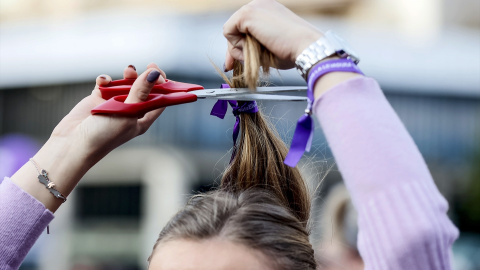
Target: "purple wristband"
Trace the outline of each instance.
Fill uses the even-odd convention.
[[[318,64],[314,66],[311,70],[308,75],[307,81],[308,85],[307,96],[312,105],[314,101],[313,89],[317,80],[327,73],[339,71],[342,72],[351,72],[358,73],[364,75],[361,71],[353,61],[347,58],[348,59],[337,59],[324,62]]]
[[[317,80],[327,73],[339,71],[342,72],[351,72],[363,74],[353,61],[349,59],[337,59],[320,63],[314,66],[309,73],[307,81],[308,85],[307,93],[308,103],[304,114],[299,118],[292,140],[289,152],[286,157],[284,163],[291,167],[295,167],[303,155],[305,151],[309,152],[311,147],[314,130],[314,124],[311,116],[314,99],[313,89]]]

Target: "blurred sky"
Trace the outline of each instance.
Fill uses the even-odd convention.
[[[42,1],[28,0],[0,0],[0,89],[36,85],[88,81],[103,73],[119,76],[126,65],[133,64],[142,70],[145,65],[153,61],[168,72],[192,74],[198,74],[199,70],[207,76],[216,76],[208,58],[221,67],[227,43],[222,35],[222,25],[233,12],[249,1],[199,0],[82,1],[78,0],[65,1],[61,0]],[[385,86],[415,91],[457,92],[469,95],[480,95],[480,39],[479,0],[427,0],[421,1],[361,0],[287,0],[281,2],[323,30],[334,29],[347,39],[362,57],[361,67],[367,74],[376,78]],[[294,70],[281,75],[287,80],[302,83]]]

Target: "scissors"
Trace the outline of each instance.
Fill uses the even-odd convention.
[[[257,87],[255,92],[247,88],[231,88],[205,89],[200,85],[186,83],[169,80],[162,84],[155,84],[146,101],[137,103],[124,103],[133,84],[135,79],[114,80],[105,86],[98,86],[103,98],[108,100],[91,110],[91,114],[111,114],[132,117],[142,117],[148,112],[159,108],[193,102],[199,99],[204,99],[211,98],[219,100],[235,100],[242,101],[265,100],[290,101],[307,101],[306,94],[307,87],[286,86],[284,87]]]

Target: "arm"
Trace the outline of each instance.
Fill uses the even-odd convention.
[[[439,192],[418,149],[398,117],[385,98],[376,81],[369,78],[360,77],[341,82],[319,97],[314,104],[314,111],[320,122],[358,213],[359,230],[358,246],[367,269],[451,269],[449,253],[453,242],[458,235],[458,231],[446,215],[448,204]]]
[[[112,79],[107,76],[98,76],[97,84],[91,95],[79,102],[57,126],[53,131],[50,138],[33,158],[38,165],[39,169],[45,169],[48,173],[49,178],[56,184],[56,188],[67,197],[87,171],[112,150],[133,138],[144,133],[164,109],[161,109],[147,113],[143,118],[139,119],[120,117],[91,115],[90,110],[105,101],[101,96],[98,85],[107,85]],[[41,202],[52,212],[56,211],[63,201],[53,197],[48,190],[38,183],[37,171],[31,162],[28,162],[12,176],[11,181]],[[128,96],[125,102],[130,103],[140,102],[146,99],[155,82],[161,83],[165,82],[160,70],[155,64],[151,64],[145,72],[138,77],[135,70],[131,68],[125,68],[124,78],[137,78]],[[156,75],[153,81],[149,81],[149,74]]]
[[[107,76],[98,76],[97,84],[91,95],[82,100],[56,127],[50,138],[33,158],[40,168],[46,170],[51,181],[55,183],[57,190],[67,197],[72,191],[86,172],[113,149],[146,131],[164,109],[159,109],[148,113],[141,119],[110,116],[94,116],[90,114],[91,109],[105,101],[101,97],[98,85],[107,85],[112,79]],[[49,223],[53,218],[53,214],[64,201],[54,197],[37,179],[38,174],[36,168],[30,161],[23,166],[10,179],[6,178],[0,185],[0,269],[17,269],[30,249]],[[145,72],[137,77],[136,71],[130,67],[125,69],[124,78],[137,78],[129,94],[125,102],[130,103],[140,102],[146,99],[154,84],[164,82],[165,74],[154,64],[150,64]]]
[[[365,263],[366,269],[450,269],[449,254],[451,245],[458,233],[446,215],[447,204],[435,186],[424,161],[413,141],[388,103],[375,81],[353,73],[332,72],[322,77],[315,85],[315,96],[317,100],[314,107],[314,112],[318,117],[359,214],[359,249]],[[227,22],[224,27],[224,34],[229,42],[225,65],[227,70],[231,68],[232,59],[242,60],[242,49],[244,34],[248,33],[253,36],[277,57],[278,68],[291,68],[299,53],[323,34],[274,0],[256,0],[238,10]]]

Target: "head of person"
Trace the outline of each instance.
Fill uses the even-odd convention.
[[[240,127],[239,142],[236,148],[234,157],[224,173],[219,190],[195,196],[169,222],[161,232],[149,260],[149,270],[165,270],[202,269],[217,270],[223,269],[280,270],[315,270],[316,266],[313,248],[309,241],[308,223],[310,214],[310,197],[303,179],[298,169],[285,166],[283,161],[289,150],[260,112],[240,114]],[[232,80],[224,77],[231,87],[254,87],[258,80],[258,74],[261,66],[266,72],[273,64],[272,59],[262,46],[251,37],[247,36],[244,52],[244,64],[236,62]]]
[[[323,224],[320,228],[321,241],[317,248],[321,250],[322,257],[317,257],[319,265],[322,265],[322,269],[328,270],[347,269],[355,270],[364,269],[363,261],[359,253],[357,246],[357,236],[358,232],[357,219],[357,214],[354,208],[349,194],[344,184],[340,183],[332,187],[324,201],[322,219]]]
[[[200,270],[207,269],[243,269],[262,270],[298,269],[306,270],[315,268],[314,252],[309,240],[309,233],[302,222],[270,192],[260,189],[254,188],[237,193],[221,190],[193,197],[182,211],[176,215],[161,232],[150,258],[150,270],[196,269]]]

